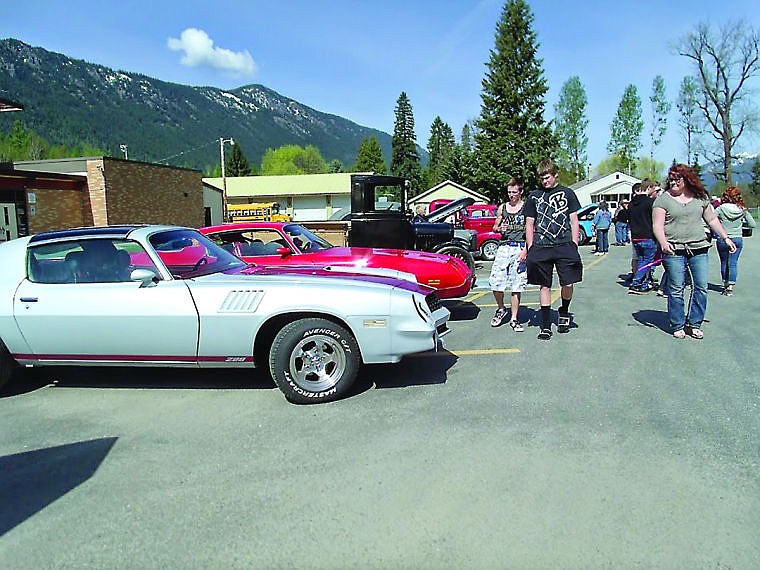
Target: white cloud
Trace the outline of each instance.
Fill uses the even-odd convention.
[[[187,28],[181,34],[179,39],[170,37],[167,41],[167,46],[173,51],[180,51],[185,52],[180,61],[182,65],[193,67],[206,66],[226,72],[236,76],[250,76],[255,74],[257,70],[257,65],[248,51],[234,52],[230,50],[214,46],[214,42],[205,31],[194,28]]]

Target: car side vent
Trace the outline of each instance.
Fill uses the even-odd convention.
[[[442,305],[440,300],[435,293],[431,293],[426,296],[425,300],[428,307],[431,312],[440,309]]]
[[[219,312],[224,313],[237,313],[254,312],[257,308],[263,297],[263,291],[259,290],[232,290],[226,296],[219,308]]]

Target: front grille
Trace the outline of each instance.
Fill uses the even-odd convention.
[[[435,293],[430,293],[425,297],[426,303],[431,313],[443,307],[440,300]]]

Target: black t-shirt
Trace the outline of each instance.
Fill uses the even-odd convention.
[[[531,192],[526,201],[524,209],[525,216],[534,219],[534,234],[533,245],[542,247],[568,243],[572,241],[572,228],[569,216],[580,208],[579,200],[572,189],[559,185],[549,189],[542,189]]]
[[[652,214],[654,200],[645,194],[636,194],[632,200],[628,211],[631,235],[632,239],[654,239]]]
[[[508,212],[506,208],[506,204],[501,205],[502,222],[499,229],[502,235],[502,242],[525,242],[525,225],[524,204],[517,212],[513,213]]]

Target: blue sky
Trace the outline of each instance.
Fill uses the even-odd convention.
[[[433,118],[440,116],[458,137],[465,122],[479,115],[481,83],[494,41],[495,28],[504,4],[503,0],[387,0],[383,2],[357,0],[205,1],[186,0],[113,2],[74,0],[63,2],[25,0],[4,11],[0,24],[0,38],[10,37],[79,59],[176,83],[229,89],[256,82],[323,112],[336,114],[358,123],[392,133],[396,98],[405,90],[413,107],[419,145],[426,146]],[[611,122],[627,84],[636,85],[647,121],[652,81],[657,74],[664,76],[669,99],[675,100],[682,77],[692,71],[689,59],[673,54],[670,45],[702,20],[722,24],[738,17],[759,28],[760,18],[756,0],[735,0],[728,4],[705,0],[573,1],[532,0],[531,5],[548,84],[547,119],[552,117],[561,86],[571,75],[579,75],[588,95],[589,162],[595,165],[605,157]],[[655,155],[662,162],[685,158],[674,107],[665,139]],[[757,152],[760,140],[744,137],[741,150]],[[648,154],[647,123],[642,154]],[[731,13],[719,14],[722,5]],[[231,137],[234,133],[212,133]]]

